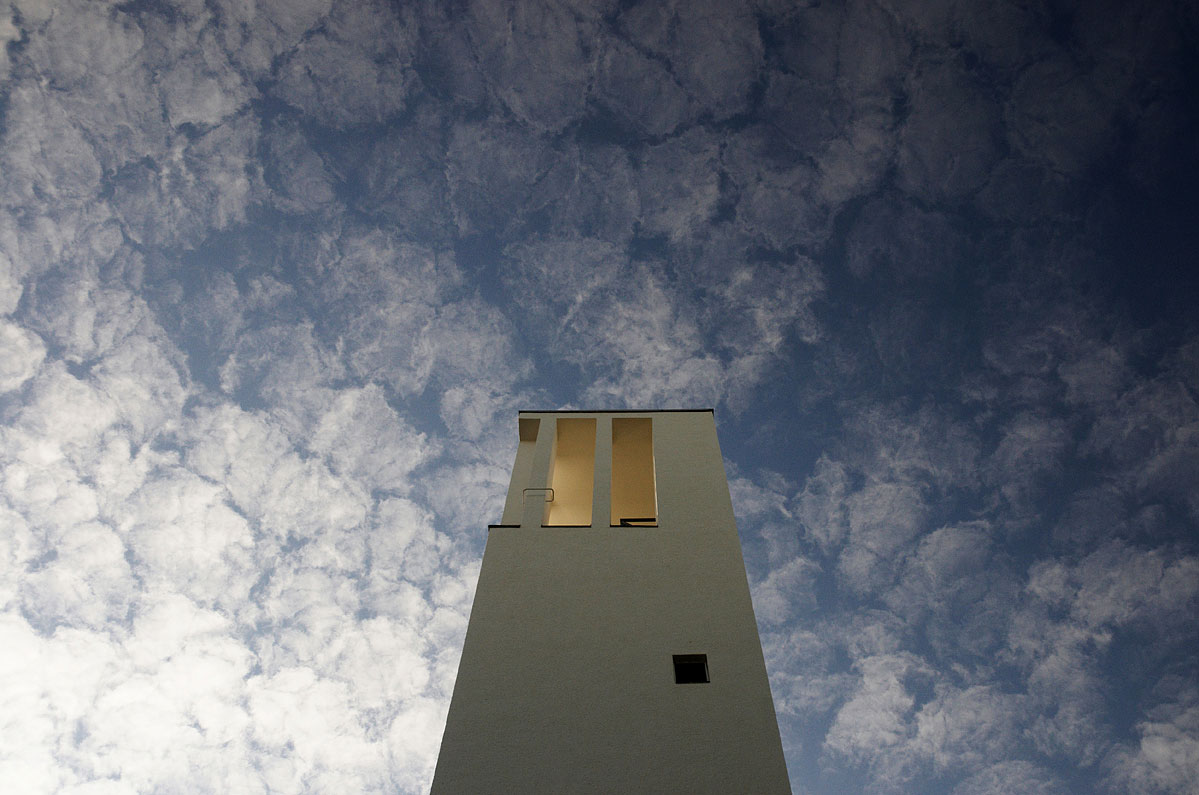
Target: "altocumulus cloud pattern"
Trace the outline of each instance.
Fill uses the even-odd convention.
[[[0,7],[0,774],[6,792],[422,792],[431,778],[488,521],[496,521],[515,445],[516,408],[715,406],[792,780],[797,793],[1195,793],[1199,774],[1199,278],[1195,273],[1199,122],[1199,12],[1194,2],[1073,3],[1069,0],[436,2],[309,0],[5,0]]]

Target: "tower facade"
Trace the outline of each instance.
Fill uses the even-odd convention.
[[[491,525],[432,788],[433,795],[480,793],[791,793],[712,411],[647,412],[520,412],[518,450],[501,524]]]

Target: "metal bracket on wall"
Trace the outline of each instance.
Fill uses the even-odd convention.
[[[555,497],[553,488],[549,487],[544,488],[526,488],[522,490],[522,505],[529,492],[542,492],[543,494],[548,493],[548,498],[543,501],[548,502],[553,502]]]

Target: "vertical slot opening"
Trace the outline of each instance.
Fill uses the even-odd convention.
[[[592,519],[596,433],[596,420],[592,418],[558,418],[557,423],[551,481],[553,500],[549,503],[545,525],[550,526],[590,526]]]
[[[657,526],[656,488],[652,431],[652,420],[648,418],[614,418],[612,422],[611,526]]]

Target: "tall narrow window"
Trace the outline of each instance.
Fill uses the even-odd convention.
[[[592,418],[558,418],[554,449],[551,483],[553,498],[549,504],[545,524],[549,526],[590,526],[592,519],[592,507],[594,484],[594,470],[596,435],[596,420]]]
[[[656,489],[651,418],[614,418],[612,422],[612,458],[611,525],[616,526],[657,526]]]

